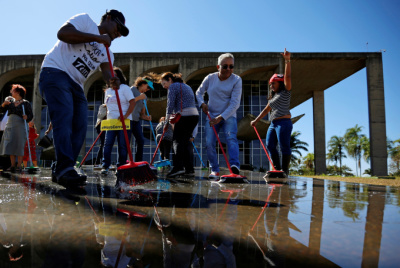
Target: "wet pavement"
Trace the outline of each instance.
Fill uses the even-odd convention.
[[[0,180],[0,267],[128,267],[214,267],[398,267],[400,262],[400,189],[396,188],[296,177],[265,182],[260,172],[242,172],[249,179],[250,184],[218,184],[207,180],[208,171],[197,169],[194,177],[180,177],[174,180],[165,180],[165,173],[159,173],[159,180],[116,190],[116,175],[101,176],[99,171],[87,166],[88,184],[81,191],[72,191],[51,182],[50,171],[42,169],[40,175],[21,174],[3,175]]]

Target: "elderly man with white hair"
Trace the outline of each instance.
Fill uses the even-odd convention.
[[[236,112],[240,105],[240,101],[242,92],[242,79],[237,75],[233,74],[234,64],[234,56],[228,52],[219,56],[217,68],[218,72],[212,73],[205,77],[202,83],[196,92],[196,97],[199,105],[203,112],[210,114],[211,120],[207,119],[207,124],[205,125],[207,154],[212,172],[208,177],[213,180],[219,179],[219,167],[218,160],[215,148],[216,142],[216,137],[212,128],[213,125],[218,133],[221,129],[225,136],[226,140],[229,157],[229,161],[233,173],[238,174],[240,165],[239,160],[239,148],[237,138],[237,125]],[[208,105],[204,101],[204,95],[206,91],[209,97]]]

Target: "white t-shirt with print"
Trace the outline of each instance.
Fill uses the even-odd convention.
[[[114,90],[110,88],[105,91],[105,96],[104,103],[106,104],[107,108],[107,119],[118,119],[120,115],[117,102],[116,96],[115,94],[115,90]],[[133,94],[129,86],[121,83],[120,87],[119,91],[118,91],[121,104],[121,108],[124,116],[127,111],[129,107],[129,101],[133,99],[135,99],[134,98]]]
[[[108,62],[108,59],[106,49],[104,45],[100,43],[94,42],[74,44],[69,44],[62,41],[58,40],[54,47],[47,53],[43,62],[42,68],[47,67],[55,68],[65,72],[77,83],[83,88],[83,84],[92,73],[99,67],[101,63]],[[90,18],[88,14],[83,13],[72,17],[65,23],[70,23],[79,31],[92,34],[100,35],[97,24]],[[110,52],[111,61],[114,62],[114,57],[111,51]]]

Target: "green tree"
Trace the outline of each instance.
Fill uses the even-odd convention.
[[[356,160],[356,175],[358,175],[358,170],[360,170],[360,176],[361,174],[361,158],[363,149],[362,148],[362,143],[365,142],[365,135],[361,133],[363,127],[356,124],[355,127],[347,129],[347,130],[344,136],[346,143],[345,147],[349,156],[350,156]]]
[[[327,168],[327,175],[338,176],[353,176],[355,175],[351,173],[352,169],[345,165],[342,166],[340,171],[339,172],[339,167],[335,165],[328,165]]]
[[[388,153],[390,158],[392,162],[391,168],[392,170],[392,174],[396,175],[399,174],[400,174],[400,139],[393,141],[389,141],[389,144],[388,149],[389,149]]]
[[[328,151],[329,149],[327,156],[328,161],[335,161],[337,167],[337,161],[339,161],[339,174],[342,175],[342,158],[346,158],[346,156],[343,150],[345,147],[346,142],[344,137],[339,137],[335,135],[335,136],[330,137],[332,138],[328,141]]]
[[[292,151],[291,164],[295,165],[299,162],[298,161],[302,156],[302,154],[300,150],[308,151],[308,143],[305,142],[300,140],[300,139],[297,137],[301,135],[301,132],[299,131],[295,131],[291,134],[290,145]]]
[[[303,159],[303,164],[305,165],[306,169],[312,170],[314,167],[314,153],[308,153]]]
[[[363,159],[368,163],[370,162],[370,140],[366,136],[362,136],[364,137],[361,137],[361,146]],[[361,169],[360,170],[361,172]]]

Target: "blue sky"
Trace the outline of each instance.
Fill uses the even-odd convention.
[[[266,52],[282,52],[285,47],[292,52],[375,52],[385,49],[383,56],[387,135],[391,140],[400,139],[400,125],[398,120],[400,97],[399,89],[400,77],[397,73],[400,58],[398,49],[400,22],[399,16],[400,2],[387,0],[317,1],[298,0],[280,1],[261,0],[257,1],[218,0],[140,1],[133,0],[105,1],[51,1],[47,0],[31,1],[1,1],[3,13],[0,17],[2,38],[0,55],[46,54],[56,42],[56,32],[63,23],[72,16],[79,13],[88,13],[97,23],[107,9],[117,9],[123,12],[126,18],[126,24],[131,30],[129,37],[116,40],[112,45],[113,52]],[[343,136],[347,129],[357,124],[363,126],[363,133],[368,136],[368,118],[366,70],[364,69],[325,91],[326,133],[327,142],[333,135]],[[294,130],[301,131],[301,139],[309,143],[309,150],[313,150],[312,102],[310,100],[292,110],[292,115],[307,114],[294,126]],[[344,162],[355,171],[355,160],[348,159]],[[368,164],[362,162],[362,169],[367,168]]]

